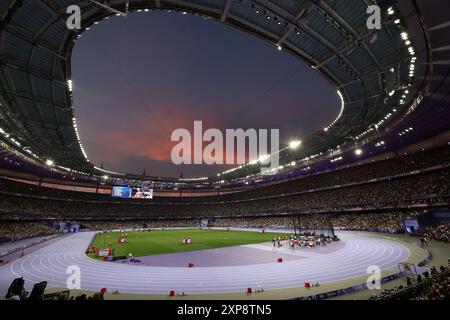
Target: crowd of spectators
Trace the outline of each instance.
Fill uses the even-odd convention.
[[[285,229],[293,229],[293,224],[294,218],[290,216],[274,216],[272,217],[256,217],[234,218],[230,218],[210,219],[208,225],[210,227],[215,227],[226,228],[231,227],[242,228],[246,228]]]
[[[415,215],[416,212],[401,213],[399,212],[390,212],[388,213],[360,214],[348,214],[336,216],[332,219],[332,223],[335,228],[346,230],[351,230],[375,232],[390,233],[401,233],[405,232],[404,219],[407,216]]]
[[[288,216],[284,216],[244,218],[227,218],[212,220],[209,225],[215,227],[228,227],[277,229],[279,228],[294,229],[294,224],[298,228],[312,229],[316,227],[323,227],[329,225],[336,229],[345,230],[390,233],[404,233],[405,229],[403,221],[406,216],[416,215],[420,212],[414,211],[408,211],[405,212],[369,213],[360,213],[333,215],[303,215],[299,217]]]
[[[83,227],[101,230],[108,230],[122,228],[137,228],[145,226],[156,228],[198,226],[201,218],[210,218],[212,226],[260,227],[273,228],[292,227],[292,219],[286,216],[294,214],[332,214],[332,223],[335,228],[393,233],[403,231],[401,211],[408,209],[409,215],[414,207],[448,207],[450,203],[450,167],[434,168],[421,173],[407,174],[400,177],[396,175],[427,168],[448,162],[450,148],[446,147],[416,154],[306,177],[292,181],[254,189],[249,191],[213,197],[156,199],[138,203],[131,201],[114,202],[107,196],[110,201],[93,201],[92,195],[81,201],[84,193],[56,190],[27,185],[9,180],[0,179],[0,219],[8,220],[21,219],[40,221],[50,219],[85,221],[102,219],[108,222],[95,222],[81,223]],[[9,226],[2,222],[0,226],[0,236],[14,240],[32,236],[52,234],[54,230],[40,223],[14,223]],[[428,238],[449,242],[449,225],[442,225],[427,230]],[[364,212],[370,210],[390,213],[354,214],[340,214],[348,212]],[[264,218],[241,219],[255,216],[264,216]]]
[[[438,241],[442,241],[446,243],[450,243],[450,223],[446,223],[444,224],[440,224],[435,226],[429,227],[426,228],[425,232],[425,236],[429,239],[437,240]]]
[[[216,227],[227,228],[231,227],[242,228],[273,229],[308,229],[332,227],[336,230],[345,230],[390,233],[404,233],[405,229],[403,221],[408,216],[418,215],[422,213],[413,209],[405,211],[393,211],[378,213],[327,214],[307,214],[296,216],[284,215],[260,217],[256,216],[250,217],[208,218],[209,219],[193,218],[167,219],[140,219],[96,221],[71,221],[80,224],[81,230],[89,230],[104,231],[130,229],[163,228],[179,228],[200,227],[202,222],[207,221],[207,227]],[[5,241],[13,241],[36,236],[54,235],[57,231],[44,223],[36,222],[5,222],[0,224],[0,237]],[[441,224],[426,228],[424,236],[428,239],[449,243],[450,235],[449,224]]]
[[[249,217],[211,218],[207,219],[193,218],[167,219],[142,219],[98,221],[71,221],[80,224],[81,230],[107,231],[112,230],[158,228],[193,228],[200,227],[202,222],[207,221],[207,227],[231,228],[282,229],[292,230],[295,228],[300,229],[322,229],[326,227],[332,227],[336,230],[345,230],[390,233],[405,233],[405,227],[403,222],[406,217],[422,214],[421,212],[413,210],[403,211],[404,212],[394,211],[379,213],[326,214],[307,214],[296,216],[283,215],[263,217]],[[58,232],[54,229],[41,222],[6,222],[0,224],[0,238],[4,241],[14,241],[31,237],[51,235]],[[440,224],[425,229],[424,235],[428,239],[449,243],[449,224]]]
[[[379,213],[326,214],[322,215],[312,214],[297,216],[246,217],[224,218],[214,218],[208,219],[208,227],[231,228],[282,229],[286,229],[293,230],[294,228],[301,229],[319,229],[332,226],[336,230],[341,230],[375,232],[397,234],[405,232],[404,219],[408,216],[412,216],[421,214],[421,212],[412,210],[401,212],[394,211]],[[114,221],[101,221],[82,223],[82,227],[87,229],[104,231],[111,230],[153,228],[182,228],[197,227],[201,226],[201,220],[197,218],[189,218],[186,219],[146,220]],[[432,227],[428,227],[425,232],[427,238],[439,241],[449,242],[449,224],[442,224]]]
[[[431,268],[430,272],[427,271],[412,278],[411,274],[406,279],[406,284],[387,289],[380,293],[374,293],[371,298],[374,300],[446,300],[450,299],[450,271],[449,267],[441,266],[439,270],[435,267]]]
[[[0,241],[15,241],[33,237],[51,235],[57,232],[55,229],[48,226],[42,223],[36,222],[0,222]]]
[[[303,215],[299,217],[289,216],[257,217],[231,218],[218,218],[208,219],[208,227],[215,227],[226,228],[230,227],[243,228],[276,229],[294,229],[294,223],[297,228],[307,228],[322,227],[325,225],[331,225],[336,229],[366,231],[372,231],[388,233],[400,233],[404,231],[402,220],[406,215],[412,215],[416,212],[402,213],[392,212],[394,213],[380,213],[372,214],[368,213],[360,214],[352,214],[333,216],[321,215],[316,217],[313,215]],[[158,228],[193,228],[201,226],[201,220],[197,218],[192,219],[124,220],[118,220],[79,222],[73,223],[79,223],[82,230],[108,231],[112,230]],[[0,224],[0,231],[2,235],[8,235],[12,240],[16,240],[30,236],[55,234],[56,230],[41,223],[18,222],[20,223],[8,223]]]
[[[128,203],[101,203],[85,201],[57,200],[51,200],[34,197],[25,198],[0,193],[0,215],[15,215],[26,214],[30,216],[59,217],[71,219],[81,216],[115,218],[119,215],[145,219],[150,217],[217,216],[252,215],[263,214],[340,212],[357,209],[407,208],[413,206],[447,206],[450,202],[450,168],[446,168],[412,176],[377,182],[370,182],[358,185],[284,195],[275,194],[261,198],[241,200],[225,201],[213,203],[159,203],[148,200],[145,204]]]
[[[162,228],[160,229],[169,228],[181,228],[198,227],[199,223],[198,219],[181,219],[179,220],[137,220],[125,221],[121,220],[117,221],[97,221],[85,222],[81,223],[82,228],[91,230],[102,231],[130,229]]]
[[[195,203],[229,201],[236,201],[248,199],[263,198],[269,196],[321,190],[353,184],[365,183],[370,180],[376,180],[391,179],[395,177],[441,165],[449,165],[450,153],[450,147],[446,147],[400,156],[365,164],[348,166],[331,171],[323,171],[319,173],[306,173],[298,179],[252,188],[247,191],[229,193],[218,196],[180,197],[156,197],[151,201],[155,203]],[[0,192],[56,199],[123,203],[129,202],[129,199],[112,199],[110,195],[56,189],[41,187],[37,185],[27,184],[6,179],[0,179]],[[134,203],[139,202],[133,199]]]
[[[239,196],[246,198],[254,198],[268,196],[275,194],[286,194],[334,187],[362,183],[372,180],[390,178],[433,167],[439,165],[446,165],[450,164],[450,147],[445,147],[416,153],[364,164],[355,164],[352,166],[345,166],[336,170],[314,174],[310,174],[298,179],[287,182],[279,183],[275,184],[270,187],[260,187],[246,192],[242,192],[237,195],[232,195],[222,196],[222,198],[227,197],[229,198]]]

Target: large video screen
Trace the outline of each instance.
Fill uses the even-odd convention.
[[[132,189],[129,187],[113,187],[112,190],[112,197],[115,198],[131,198],[132,196]]]
[[[142,187],[140,188],[133,188],[132,191],[132,198],[135,199],[153,199],[153,189],[149,188]]]
[[[124,187],[116,186],[112,188],[112,197],[115,198],[137,199],[153,199],[153,189],[149,188],[141,187],[137,188],[137,187],[130,188],[132,187]]]

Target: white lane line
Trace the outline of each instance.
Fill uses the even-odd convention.
[[[384,268],[390,268],[407,259],[410,253],[405,247],[394,242],[373,238],[360,237],[343,248],[329,254],[323,253],[319,256],[280,264],[274,263],[249,266],[189,268],[173,268],[124,265],[97,261],[87,257],[84,253],[92,236],[76,241],[63,241],[51,245],[49,249],[50,253],[46,254],[44,249],[38,254],[29,256],[29,261],[23,260],[19,273],[15,271],[16,264],[11,265],[11,271],[15,274],[24,274],[32,281],[46,280],[51,284],[65,285],[66,276],[65,271],[67,266],[73,264],[79,265],[82,270],[82,288],[98,290],[101,286],[126,292],[166,293],[171,289],[181,289],[186,292],[206,293],[215,292],[231,292],[242,291],[248,286],[258,285],[267,289],[294,287],[302,285],[304,281],[318,281],[322,283],[352,278],[365,274],[367,266],[371,264],[377,264]]]

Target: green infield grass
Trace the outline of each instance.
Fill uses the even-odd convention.
[[[130,252],[134,257],[162,254],[208,249],[225,247],[259,243],[271,241],[275,237],[288,235],[285,233],[267,233],[240,231],[212,230],[190,229],[178,229],[174,230],[131,231],[126,232],[127,236],[127,242],[119,245],[118,240],[121,236],[121,232],[98,233],[93,242],[93,246],[103,249],[108,249],[108,244],[112,244],[116,256],[127,256]],[[192,244],[182,244],[183,238],[192,238]],[[89,256],[96,258],[96,254],[89,254]]]

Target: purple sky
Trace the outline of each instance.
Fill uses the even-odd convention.
[[[339,110],[339,100],[335,89],[318,73],[298,59],[283,51],[279,52],[274,45],[248,34],[214,21],[174,12],[132,13],[128,18],[113,17],[93,27],[85,33],[75,46],[72,59],[75,107],[82,142],[91,161],[108,169],[140,174],[145,168],[148,175],[170,176],[177,177],[182,169],[184,176],[203,176],[226,170],[227,166],[188,165],[176,166],[170,161],[170,153],[175,143],[170,141],[171,132],[178,128],[192,129],[194,120],[202,120],[205,128],[280,129],[280,143],[286,143],[293,139],[299,139],[325,126],[335,118]]]

